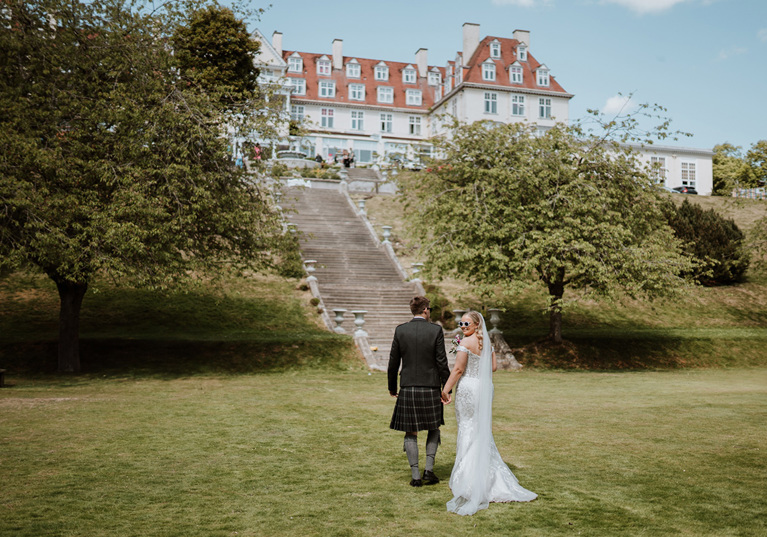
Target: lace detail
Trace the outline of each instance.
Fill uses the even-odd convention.
[[[460,351],[466,352],[468,355],[467,365],[464,373],[459,381],[459,386],[461,381],[465,378],[472,378],[479,379],[479,370],[480,356],[472,352],[467,348],[460,345],[456,348]]]

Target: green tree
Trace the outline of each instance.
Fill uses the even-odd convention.
[[[258,70],[254,65],[253,61],[259,50],[259,42],[251,38],[243,21],[236,18],[232,10],[216,5],[209,5],[190,14],[187,21],[176,29],[172,41],[175,56],[182,75],[199,84],[208,91],[220,92],[222,101],[225,105],[230,106],[252,98],[258,87],[257,82]]]
[[[728,143],[714,145],[712,160],[713,189],[712,194],[719,196],[731,196],[734,188],[748,182],[748,173],[747,166],[741,152],[741,148]]]
[[[456,126],[449,137],[437,142],[443,158],[436,167],[402,177],[401,186],[414,232],[420,238],[429,275],[454,274],[475,285],[481,293],[499,289],[511,292],[536,282],[543,284],[549,292],[550,340],[562,342],[562,311],[566,289],[589,289],[594,295],[611,296],[618,294],[656,296],[671,292],[681,284],[680,272],[690,269],[691,261],[683,255],[659,208],[660,193],[627,147],[608,142],[605,136],[587,135],[576,127],[558,126],[537,137],[532,128],[521,124],[501,125],[485,122]]]
[[[725,219],[713,209],[706,209],[685,199],[679,207],[669,200],[664,207],[664,212],[676,236],[683,242],[685,251],[700,261],[690,274],[699,282],[706,285],[720,285],[742,281],[749,264],[749,256],[744,244],[744,235],[732,219]]]
[[[749,168],[753,186],[763,186],[767,185],[767,140],[760,140],[752,145],[745,157],[746,162]]]
[[[0,226],[0,266],[15,268],[37,266],[55,282],[61,299],[59,354],[59,371],[79,371],[79,313],[88,285],[96,275],[107,274],[120,281],[163,287],[211,268],[258,269],[271,265],[273,256],[285,248],[279,218],[257,187],[245,179],[232,162],[225,133],[229,117],[223,113],[216,97],[178,76],[168,41],[183,18],[184,3],[167,1],[161,11],[145,12],[142,3],[116,0],[5,0],[0,13]],[[271,120],[254,100],[250,116],[267,123]]]

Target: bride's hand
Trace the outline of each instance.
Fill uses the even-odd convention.
[[[450,404],[451,400],[451,395],[443,391],[441,393],[441,400],[444,405]]]

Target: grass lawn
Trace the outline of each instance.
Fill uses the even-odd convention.
[[[417,535],[762,536],[767,534],[767,427],[767,369],[748,369],[613,373],[534,371],[496,373],[494,433],[500,452],[524,486],[538,493],[540,498],[530,504],[494,504],[470,518],[447,513],[444,505],[451,497],[447,482],[454,456],[455,422],[452,405],[448,409],[435,471],[444,481],[436,486],[411,489],[401,434],[387,429],[392,406],[383,374],[327,368],[254,375],[170,378],[17,377],[14,386],[0,390],[0,458],[3,476],[0,491],[0,534],[4,537],[84,536],[366,536]]]

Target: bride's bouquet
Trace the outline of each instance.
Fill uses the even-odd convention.
[[[458,346],[460,345],[461,341],[460,335],[457,334],[452,340],[452,344],[449,353],[453,355],[456,355]]]

